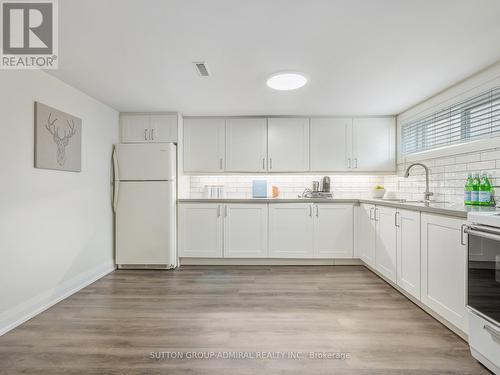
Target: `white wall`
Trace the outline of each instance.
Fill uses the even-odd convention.
[[[41,71],[0,71],[0,312],[0,335],[40,311],[114,269],[113,252],[113,225],[110,198],[111,161],[112,144],[118,141],[118,112],[47,74]],[[34,100],[82,118],[82,173],[77,173],[38,169],[33,168],[34,150]]]

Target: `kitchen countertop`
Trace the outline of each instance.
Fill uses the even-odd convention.
[[[467,206],[462,204],[450,203],[431,203],[403,202],[379,199],[359,198],[291,198],[260,198],[234,199],[230,198],[224,199],[202,198],[193,198],[191,199],[178,199],[177,203],[328,203],[332,204],[339,203],[347,203],[358,204],[362,203],[375,204],[391,207],[431,213],[463,218],[467,218],[468,212],[488,212],[495,211],[500,212],[500,208],[492,207]]]

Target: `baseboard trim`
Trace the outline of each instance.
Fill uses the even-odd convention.
[[[198,258],[182,257],[180,260],[180,265],[256,265],[331,265],[329,266],[338,265],[363,265],[362,261],[358,259],[312,259],[284,258]]]
[[[38,295],[21,304],[14,307],[0,314],[0,336],[1,336],[63,300],[115,270],[115,263],[106,263],[98,266],[86,272],[68,280],[62,284]]]
[[[444,318],[412,295],[410,294],[369,265],[362,261],[363,265],[369,270],[375,274],[408,299],[428,314],[445,326],[461,338],[467,342],[468,342],[468,334]]]

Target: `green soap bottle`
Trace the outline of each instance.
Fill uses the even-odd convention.
[[[474,205],[479,205],[479,190],[480,182],[479,173],[475,173],[473,178],[471,196],[471,204]]]
[[[470,172],[467,177],[466,182],[464,189],[464,202],[466,205],[470,205],[472,204],[472,200],[473,180],[472,175]]]
[[[479,188],[479,205],[484,206],[489,206],[491,203],[491,185],[489,181],[488,177],[486,173],[483,173],[480,183]]]

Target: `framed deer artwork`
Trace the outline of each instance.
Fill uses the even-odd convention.
[[[35,102],[35,168],[49,169],[78,172],[81,172],[81,144],[82,120],[76,117],[38,102]]]

